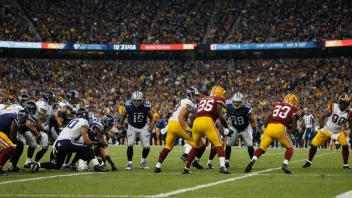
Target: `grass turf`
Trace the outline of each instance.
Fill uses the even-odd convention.
[[[281,197],[333,197],[352,189],[349,184],[352,183],[352,170],[342,170],[342,160],[341,151],[318,150],[311,168],[305,169],[301,168],[308,154],[308,150],[296,150],[289,166],[295,173],[291,175],[284,174],[281,169],[271,169],[281,167],[285,149],[270,149],[256,162],[251,174],[245,174],[244,169],[249,160],[246,148],[233,148],[231,159],[230,176],[218,173],[219,163],[216,157],[213,161],[214,170],[198,170],[191,168],[192,173],[188,175],[181,175],[184,165],[180,158],[184,147],[176,147],[169,155],[162,165],[162,173],[154,174],[153,170],[162,147],[152,147],[147,161],[151,169],[146,171],[140,168],[139,163],[141,156],[141,147],[134,147],[133,170],[125,171],[126,161],[126,147],[120,146],[110,146],[108,149],[113,160],[120,171],[99,173],[47,170],[41,169],[37,174],[31,174],[27,168],[25,173],[9,173],[9,177],[0,177],[0,197],[118,197],[136,197],[160,195],[169,195],[175,197]],[[216,185],[190,190],[186,192],[171,194],[161,194],[171,192],[181,189],[190,188],[204,184],[214,183],[220,181],[224,183]],[[205,167],[209,153],[207,149],[200,163]],[[26,156],[26,148],[18,165],[22,169]],[[41,161],[47,161],[49,157],[48,152]]]

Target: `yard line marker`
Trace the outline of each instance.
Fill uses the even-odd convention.
[[[249,173],[243,176],[230,178],[228,179],[222,180],[215,182],[209,183],[187,188],[185,188],[173,191],[166,193],[162,193],[150,196],[147,197],[150,197],[155,198],[162,197],[166,197],[175,195],[183,193],[200,189],[225,183],[229,182],[246,178],[258,175],[260,175],[260,173],[270,172],[271,171],[281,169],[281,167],[277,167],[277,168],[266,169],[261,171]],[[304,161],[307,159],[300,159],[302,160],[297,160],[289,163],[294,163]],[[315,156],[316,157],[318,157],[330,154],[332,153],[325,153],[327,154],[323,154]]]
[[[338,198],[351,198],[352,196],[352,190],[347,192],[346,192],[335,197]]]
[[[83,175],[94,174],[98,174],[96,173],[91,172],[87,173],[81,173],[69,174],[57,175],[42,177],[38,177],[25,179],[15,180],[0,182],[0,185],[8,184],[13,183],[17,183],[30,181],[46,179],[50,179],[60,177],[67,177]]]

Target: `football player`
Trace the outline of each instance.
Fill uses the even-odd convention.
[[[55,104],[56,98],[54,93],[50,91],[45,91],[42,95],[42,99],[36,102],[37,109],[36,116],[37,122],[37,126],[36,126],[41,135],[41,146],[40,150],[36,155],[35,160],[36,162],[40,160],[46,152],[48,150],[49,142],[48,136],[46,132],[48,131],[48,127],[47,125],[49,118],[53,113],[53,105]],[[32,133],[26,131],[23,135],[29,140],[28,144],[29,146],[27,152],[27,158],[24,165],[24,168],[30,168],[32,163],[32,157],[37,146],[37,142],[34,137]]]
[[[113,116],[109,114],[105,115],[104,115],[101,121],[98,120],[94,121],[91,120],[89,123],[90,128],[88,134],[91,141],[96,145],[94,151],[95,149],[95,155],[100,157],[104,163],[104,168],[105,166],[105,162],[108,161],[112,168],[111,170],[113,171],[117,171],[118,170],[115,164],[113,163],[111,158],[109,154],[108,155],[107,145],[105,144],[103,134],[107,134],[113,127],[115,122]],[[87,166],[87,162],[82,162],[85,160],[80,160],[79,170],[84,170]],[[78,161],[74,159],[72,162],[73,165]]]
[[[194,121],[192,129],[193,143],[194,145],[189,153],[186,165],[182,173],[185,174],[189,174],[189,169],[201,145],[201,141],[204,134],[209,140],[216,148],[218,155],[220,163],[220,173],[229,174],[230,173],[225,166],[225,157],[224,148],[221,142],[221,137],[219,133],[215,127],[215,120],[219,118],[222,125],[226,130],[225,135],[231,135],[235,132],[228,128],[228,125],[224,116],[223,109],[225,106],[225,91],[222,87],[218,86],[214,86],[210,92],[210,96],[203,97],[198,104],[196,117]]]
[[[245,172],[251,172],[252,168],[254,164],[261,155],[265,153],[268,147],[270,146],[273,139],[277,140],[286,149],[284,161],[281,168],[285,173],[290,174],[294,173],[288,168],[288,161],[292,158],[294,147],[290,135],[296,131],[297,125],[297,121],[301,115],[301,111],[297,107],[298,103],[298,99],[296,95],[292,94],[286,95],[283,104],[282,102],[274,103],[273,108],[270,112],[266,118],[264,122],[265,130],[261,142],[260,147],[256,150],[252,159],[245,169]],[[290,123],[292,124],[291,130],[287,131],[286,127],[287,128]]]
[[[196,115],[197,105],[198,100],[200,95],[198,89],[191,87],[193,88],[188,88],[186,94],[186,98],[182,99],[179,103],[172,115],[169,119],[168,124],[168,133],[166,137],[166,145],[160,153],[158,161],[154,170],[155,174],[161,172],[161,165],[167,156],[169,152],[173,149],[175,141],[177,137],[181,137],[189,143],[192,141],[192,132],[189,126],[192,126],[194,120]],[[190,123],[188,127],[186,120],[190,117]]]
[[[88,160],[92,160],[94,166],[93,171],[99,172],[103,171],[98,161],[95,156],[92,143],[89,138],[88,133],[89,123],[88,125],[89,114],[87,108],[79,108],[76,113],[76,118],[70,121],[67,125],[61,132],[53,146],[53,151],[55,158],[55,163],[51,162],[47,162],[43,163],[36,162],[32,165],[31,170],[32,173],[35,173],[39,171],[39,168],[52,169],[57,169],[57,170],[61,168],[65,160],[67,154],[71,152],[80,152],[81,156],[85,156]],[[76,143],[74,141],[78,136],[82,136],[84,144]]]
[[[231,120],[231,128],[234,132],[233,136],[227,138],[226,147],[225,154],[226,152],[225,165],[227,169],[231,166],[229,162],[231,154],[231,146],[235,143],[239,136],[243,136],[242,137],[247,147],[248,153],[251,160],[254,153],[253,142],[253,138],[252,134],[256,132],[256,123],[254,114],[252,113],[252,109],[249,105],[244,105],[244,97],[240,92],[233,94],[232,100],[230,104],[226,104],[226,108],[227,114]]]
[[[18,141],[17,136],[17,131],[25,131],[29,129],[35,129],[36,121],[35,117],[25,110],[21,110],[17,113],[8,113],[0,115],[0,175],[7,176],[7,175],[2,168],[6,162],[11,156],[13,160],[12,163],[11,171],[20,172],[20,169],[16,165],[19,158],[23,151],[23,145],[22,141]],[[16,150],[15,147],[19,147]]]
[[[6,105],[4,104],[0,104],[0,115],[2,111],[6,109]]]
[[[30,99],[29,95],[23,94],[19,96],[18,99],[19,104],[14,104],[8,107],[2,111],[1,110],[1,114],[12,113],[17,113],[21,110],[23,110],[26,104]]]
[[[144,101],[142,92],[136,90],[132,95],[131,100],[126,101],[122,117],[119,124],[118,123],[118,128],[121,130],[125,120],[128,115],[128,127],[127,134],[128,144],[127,153],[128,163],[126,169],[131,171],[132,167],[133,147],[137,136],[138,135],[143,147],[142,158],[140,162],[140,166],[145,169],[149,169],[148,163],[147,165],[146,160],[150,150],[150,134],[154,128],[154,124],[153,113],[151,110],[151,101]],[[148,128],[147,121],[147,116],[149,119],[149,126]]]
[[[34,141],[35,147],[37,144],[35,143],[39,141],[40,145],[43,138],[36,128],[37,122],[37,120],[35,120],[35,124],[33,125],[28,125],[28,127],[25,127],[21,128],[20,132],[18,135],[19,139],[24,138],[26,142],[30,145],[32,145]],[[14,154],[14,155],[11,156],[9,165],[8,170],[8,171],[13,172],[23,172],[23,170],[19,169],[17,166],[18,161],[23,152],[24,146],[22,142],[22,141],[16,147]],[[18,111],[16,114],[17,114],[21,111],[25,111],[29,114],[34,116],[37,110],[37,107],[34,101],[27,101],[25,104],[23,109]],[[17,110],[20,109],[19,107]]]
[[[320,128],[317,133],[313,140],[309,151],[309,155],[307,161],[302,167],[305,168],[311,167],[312,161],[316,152],[318,147],[324,144],[327,140],[331,139],[334,141],[338,141],[342,148],[342,153],[344,165],[343,166],[344,169],[352,169],[348,164],[349,151],[348,144],[346,137],[342,131],[343,126],[347,124],[352,127],[352,111],[349,109],[350,99],[347,94],[339,97],[338,103],[330,103],[327,110],[325,111],[319,119],[319,124]],[[324,119],[328,117],[328,121],[324,124]],[[350,126],[350,132],[352,135],[352,129]]]

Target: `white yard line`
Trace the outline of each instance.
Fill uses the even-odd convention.
[[[27,194],[18,194],[14,195],[8,194],[1,194],[1,197],[94,197],[111,198],[124,198],[141,197],[145,197],[148,195],[74,195],[76,194],[70,195],[59,195],[51,194],[45,195],[31,194],[33,195]]]
[[[147,197],[150,197],[154,198],[161,197],[166,197],[176,195],[183,193],[200,189],[225,183],[229,182],[246,178],[258,175],[260,175],[260,173],[270,172],[271,171],[281,169],[281,167],[277,167],[277,168],[266,169],[261,171],[249,173],[245,175],[237,177],[235,177],[206,184],[204,184],[192,187],[186,188],[181,189],[173,191],[167,193],[163,193],[150,196]],[[300,159],[302,160],[298,160],[290,162],[291,163],[295,163],[307,160],[305,159]],[[330,154],[332,153],[325,153],[327,154],[323,154],[315,156],[316,157],[318,157]]]
[[[96,173],[90,172],[88,173],[81,173],[69,174],[57,175],[41,177],[37,177],[25,179],[15,180],[0,182],[0,185],[15,183],[18,183],[30,181],[46,179],[50,179],[60,177],[67,177],[83,175],[94,174],[98,174]]]
[[[352,196],[352,190],[347,192],[346,192],[335,197],[338,198],[351,198]]]

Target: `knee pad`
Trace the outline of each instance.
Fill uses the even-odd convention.
[[[42,148],[43,149],[47,150],[49,146],[49,142],[48,135],[46,133],[42,132],[40,132],[40,133],[42,137],[41,141],[42,145],[41,144]]]

